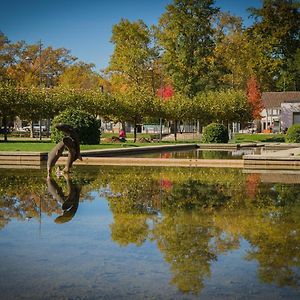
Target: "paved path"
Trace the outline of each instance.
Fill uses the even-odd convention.
[[[300,147],[298,148],[292,148],[290,149],[277,151],[273,152],[269,152],[267,155],[267,156],[272,157],[282,157],[299,156],[300,154]]]

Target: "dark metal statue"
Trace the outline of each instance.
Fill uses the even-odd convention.
[[[62,189],[53,178],[48,177],[47,180],[48,191],[52,196],[55,199],[62,205],[63,214],[57,217],[55,220],[56,223],[64,223],[70,221],[75,215],[78,208],[81,189],[81,185],[75,184],[72,180],[69,174],[62,174],[66,181],[68,193],[67,195],[64,194]]]
[[[82,160],[80,152],[80,143],[78,134],[72,126],[65,124],[60,123],[55,126],[58,130],[64,132],[65,136],[62,141],[57,144],[49,153],[48,156],[47,167],[48,177],[50,176],[52,168],[54,167],[57,161],[62,155],[65,148],[69,149],[68,150],[68,158],[65,167],[62,171],[64,173],[69,173],[71,168],[74,161],[78,159]]]

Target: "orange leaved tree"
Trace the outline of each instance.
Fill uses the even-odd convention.
[[[247,82],[247,96],[248,100],[252,107],[252,116],[254,120],[257,119],[261,119],[261,112],[263,109],[264,108],[261,95],[260,86],[256,78],[257,77],[252,76]]]

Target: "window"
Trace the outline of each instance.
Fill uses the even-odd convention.
[[[300,124],[300,112],[293,112],[293,124]]]

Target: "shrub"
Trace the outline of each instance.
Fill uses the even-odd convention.
[[[73,126],[76,130],[79,135],[81,145],[82,144],[99,144],[100,138],[100,133],[99,129],[100,125],[100,121],[98,120],[90,114],[86,112],[81,110],[67,109],[55,117],[52,122],[51,129],[51,140],[56,143],[62,140],[64,134],[56,129],[55,125],[59,123],[64,123]]]
[[[203,133],[202,139],[202,143],[228,143],[229,138],[228,135],[228,131],[226,127],[224,125],[216,123],[212,123],[210,124],[204,128]]]
[[[289,143],[300,143],[300,124],[294,124],[288,129],[285,137],[285,141]]]

